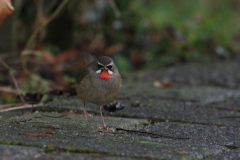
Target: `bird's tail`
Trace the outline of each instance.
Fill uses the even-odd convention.
[[[96,57],[89,53],[82,53],[80,56],[80,58],[84,66],[85,67],[94,61],[98,59]]]

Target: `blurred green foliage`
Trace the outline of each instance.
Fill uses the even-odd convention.
[[[202,38],[205,38],[212,35],[214,39],[217,43],[222,43],[226,45],[230,43],[232,39],[233,34],[238,33],[240,28],[240,19],[239,14],[240,12],[239,7],[239,2],[235,0],[213,0],[209,1],[207,0],[185,1],[178,0],[160,1],[152,0],[154,1],[143,1],[135,0],[130,4],[130,8],[142,17],[148,19],[151,24],[155,28],[159,28],[167,24],[171,24],[176,28],[180,30],[189,38],[190,44],[192,44]]]
[[[0,96],[0,104],[11,104],[16,102],[17,98],[14,96],[10,96],[6,94],[4,94]]]
[[[76,83],[76,78],[80,73],[81,67],[78,56],[82,53],[88,52],[98,57],[104,55],[112,57],[121,74],[144,68],[149,68],[170,65],[192,61],[206,61],[215,58],[223,58],[221,59],[234,58],[240,51],[240,0],[234,0],[166,0],[89,0],[87,1],[71,0],[52,22],[50,22],[36,37],[34,42],[30,48],[32,53],[22,52],[26,55],[35,55],[37,58],[29,57],[26,60],[29,64],[32,74],[27,75],[20,87],[23,92],[43,92],[51,89],[53,81],[62,85],[71,85]],[[16,39],[19,52],[23,50],[29,38],[38,28],[41,24],[45,23],[63,1],[53,0],[52,1],[46,0],[37,1],[29,0],[24,0],[18,9],[15,5],[14,13],[19,14],[16,19],[17,30],[10,33],[6,33],[6,37],[17,35]],[[17,99],[5,96],[0,97],[0,103],[14,103]],[[22,69],[18,69],[21,63],[13,67],[14,75],[20,77],[25,77],[23,73],[21,76]],[[6,85],[10,83],[5,74],[0,74],[0,81]],[[0,44],[0,53],[4,53],[3,47]],[[15,60],[9,57],[7,63],[12,60],[18,62],[19,59]],[[38,50],[37,54],[41,54],[41,58],[34,53]],[[5,26],[5,28],[11,28],[11,26]]]
[[[216,0],[209,1],[207,0],[185,1],[178,0],[160,1],[154,1],[134,0],[129,5],[130,10],[137,14],[145,25],[141,25],[138,32],[142,32],[144,27],[149,29],[155,30],[155,33],[159,33],[162,39],[159,43],[151,43],[144,53],[148,65],[160,65],[171,64],[183,60],[204,60],[206,55],[212,54],[209,52],[218,52],[214,49],[220,46],[225,53],[222,54],[229,54],[227,50],[231,51],[230,47],[235,35],[239,35],[240,27],[240,17],[238,16],[240,13],[240,2],[235,0],[224,0],[220,1]],[[172,32],[180,32],[180,37],[174,37],[179,38],[181,43],[172,44],[173,39],[166,35],[165,28],[170,26],[172,28]],[[181,42],[181,36],[185,36],[185,40]],[[221,53],[213,53],[217,55]]]
[[[188,0],[165,0],[161,1],[157,0],[91,0],[85,1],[71,0],[65,7],[63,11],[59,13],[57,17],[47,25],[47,27],[38,34],[31,48],[32,50],[49,51],[55,56],[66,51],[64,56],[58,57],[58,61],[50,61],[53,63],[62,63],[57,66],[64,66],[62,70],[74,62],[70,60],[63,61],[68,58],[67,53],[72,54],[66,50],[76,49],[81,53],[88,52],[98,56],[107,55],[113,58],[121,73],[125,73],[131,70],[164,65],[170,65],[190,61],[205,61],[213,57],[230,58],[240,51],[239,43],[240,35],[240,1],[236,0],[196,0],[192,1]],[[19,9],[18,7],[14,13],[19,13],[17,31],[13,32],[17,37],[19,50],[23,49],[25,44],[34,31],[50,17],[58,7],[62,1],[52,0],[54,1],[45,0],[37,1],[25,0]],[[38,82],[29,80],[26,86],[23,87],[24,91],[41,86],[47,89],[47,85]],[[74,76],[69,71],[60,74]],[[69,82],[73,82],[72,78],[62,77]],[[80,68],[72,68],[78,70],[71,72],[75,74]]]
[[[45,32],[44,44],[44,48],[51,51],[56,54],[64,50],[74,47],[78,48],[81,52],[89,52],[98,56],[105,54],[112,56],[115,60],[121,72],[126,72],[132,69],[137,69],[152,66],[166,65],[189,61],[202,61],[208,59],[209,56],[216,55],[225,58],[231,57],[235,51],[233,45],[234,38],[239,36],[240,32],[240,1],[236,0],[196,0],[192,1],[170,0],[161,1],[157,0],[99,0],[79,1],[75,0],[70,2],[65,10],[55,19],[50,23]],[[32,0],[26,0],[23,6],[20,18],[24,23],[25,28],[19,29],[25,33],[25,38],[20,38],[26,40],[32,32],[30,28],[36,21],[36,7]],[[56,1],[55,6],[50,11],[51,2],[44,0],[42,6],[44,17],[48,17],[60,3]],[[120,48],[109,52],[105,51],[113,45],[120,45]]]
[[[117,57],[115,60],[121,72],[126,72],[130,69],[134,69],[138,68],[136,64],[136,59],[132,58],[131,50],[136,49],[140,52],[138,57],[142,57],[141,66],[144,67],[166,65],[188,61],[204,61],[213,55],[227,58],[233,56],[232,43],[235,37],[239,35],[240,27],[240,2],[236,0],[198,0],[192,1],[170,0],[166,1],[150,0],[133,0],[129,1],[125,0],[116,0],[116,5],[121,15],[120,17],[117,17],[115,9],[110,7],[107,1],[91,1],[83,3],[89,7],[84,11],[83,6],[81,13],[88,13],[86,14],[80,14],[81,19],[86,20],[81,22],[85,24],[85,27],[79,26],[80,31],[78,35],[83,35],[85,32],[90,30],[96,33],[102,32],[106,41],[107,45],[112,45],[120,43],[122,47],[121,51],[114,52],[113,57]]]

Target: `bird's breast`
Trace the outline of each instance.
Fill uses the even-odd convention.
[[[115,75],[113,75],[111,79],[107,80],[100,79],[96,74],[90,74],[83,78],[79,85],[78,83],[77,91],[78,97],[84,100],[98,105],[102,105],[107,104],[113,101],[117,96],[120,90],[122,81],[121,78],[121,76],[119,74]]]

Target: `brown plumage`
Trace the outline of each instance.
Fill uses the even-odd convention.
[[[84,116],[88,116],[89,115],[86,110],[85,107],[85,101],[86,101],[90,102],[99,106],[100,112],[102,119],[103,124],[99,127],[108,129],[107,128],[102,117],[101,106],[109,103],[113,101],[117,96],[120,90],[122,81],[119,73],[117,68],[110,57],[103,56],[97,59],[93,57],[93,56],[89,54],[86,54],[82,56],[83,64],[84,62],[85,67],[78,80],[77,93],[78,97],[84,101]]]

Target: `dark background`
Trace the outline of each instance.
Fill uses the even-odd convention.
[[[125,75],[138,70],[175,65],[181,63],[202,63],[220,60],[233,59],[238,57],[240,49],[239,45],[240,35],[240,1],[236,0],[194,0],[196,1],[166,0],[162,1],[158,0],[70,0],[66,2],[58,13],[57,11],[64,2],[59,0],[12,0],[15,10],[12,15],[8,16],[0,27],[0,58],[10,66],[22,92],[35,92],[40,93],[58,89],[64,90],[69,87],[74,87],[77,78],[83,66],[79,60],[80,54],[86,52],[90,53],[98,57],[102,55],[106,55],[113,58],[121,74]],[[14,85],[8,69],[0,65],[0,86],[14,90]],[[0,91],[0,103],[13,103],[17,101],[17,97],[11,92],[7,92]],[[31,41],[30,37],[36,33],[36,35]],[[52,15],[56,13],[56,16],[51,20]]]

